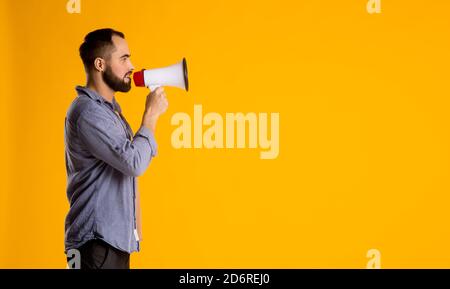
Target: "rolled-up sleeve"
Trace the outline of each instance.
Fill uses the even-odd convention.
[[[139,129],[131,141],[126,137],[122,127],[116,125],[112,117],[100,110],[86,110],[79,116],[77,124],[77,128],[80,139],[86,146],[86,148],[92,155],[110,165],[124,174],[136,177],[142,174],[148,166],[152,158],[156,155],[157,147],[153,134],[147,127],[143,126]]]

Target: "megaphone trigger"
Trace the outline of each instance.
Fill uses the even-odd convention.
[[[152,92],[153,91],[157,89],[159,87],[161,87],[161,85],[150,85],[149,88]]]

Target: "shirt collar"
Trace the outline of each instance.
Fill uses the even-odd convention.
[[[114,96],[113,101],[112,103],[111,103],[107,101],[100,95],[96,92],[86,87],[77,85],[79,86],[76,86],[76,92],[77,90],[79,96],[81,95],[85,95],[98,102],[102,104],[105,104],[109,106],[114,110],[120,113],[121,113],[121,108],[117,101],[116,100]]]

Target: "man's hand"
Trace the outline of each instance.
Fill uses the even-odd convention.
[[[147,95],[145,110],[142,122],[142,124],[150,129],[155,133],[156,127],[156,123],[160,116],[167,110],[168,106],[168,102],[163,87],[159,87]]]

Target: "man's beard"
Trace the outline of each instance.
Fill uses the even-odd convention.
[[[130,79],[127,84],[124,79],[126,78],[121,79],[114,75],[110,66],[107,66],[103,74],[102,75],[103,80],[113,91],[118,92],[116,91],[123,92],[128,92],[131,88],[131,79]]]

